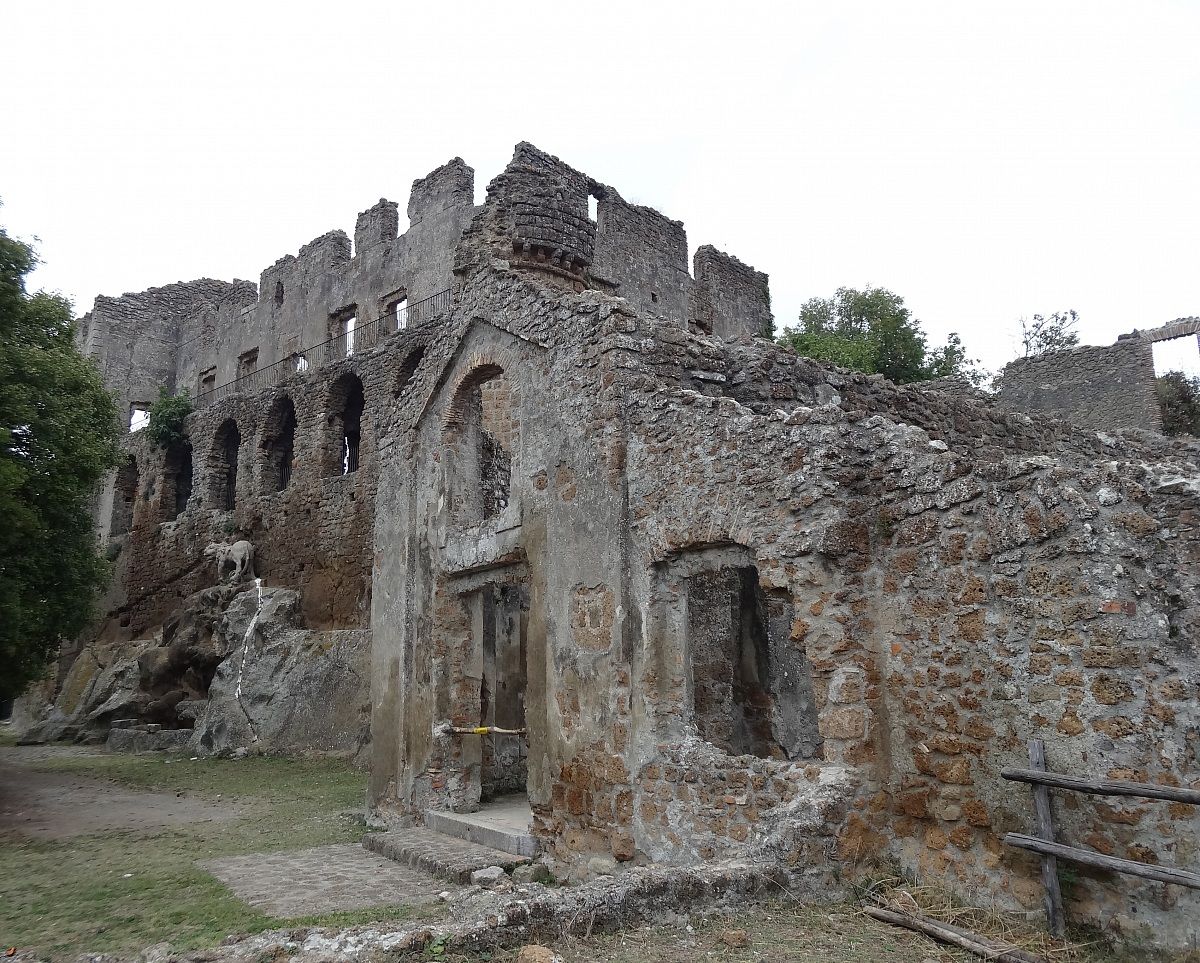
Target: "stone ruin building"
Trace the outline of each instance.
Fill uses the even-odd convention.
[[[96,301],[78,335],[135,421],[164,388],[196,399],[183,442],[160,450],[138,431],[126,438],[127,460],[97,501],[97,529],[117,572],[93,632],[69,649],[29,723],[38,738],[106,739],[116,748],[190,744],[193,751],[325,751],[351,755],[370,768],[369,808],[389,824],[439,826],[452,815],[528,797],[530,839],[561,866],[767,861],[822,880],[880,858],[1011,909],[1041,906],[1038,860],[1001,844],[1003,833],[1033,828],[1029,788],[1001,780],[1001,768],[1026,765],[1026,740],[1043,737],[1053,770],[1200,788],[1200,462],[1195,445],[1161,437],[1143,417],[1102,426],[1006,409],[984,395],[896,384],[814,362],[773,344],[767,276],[711,247],[699,247],[689,271],[684,226],[523,142],[476,207],[472,170],[457,158],[414,183],[402,234],[397,203],[383,199],[358,216],[354,238],[330,231],[264,270],[258,284],[204,279]],[[1200,816],[1185,805],[1083,797],[1058,811],[1062,837],[1105,853],[1196,866]],[[1070,916],[1182,946],[1198,929],[1197,893],[1083,869],[1068,892]],[[222,580],[206,547],[246,541],[254,572]],[[453,731],[481,725],[525,732],[485,736]]]

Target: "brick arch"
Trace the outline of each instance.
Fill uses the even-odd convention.
[[[442,419],[443,434],[461,427],[464,400],[472,389],[500,375],[504,377],[515,401],[520,395],[520,387],[516,373],[519,369],[520,356],[506,348],[483,352],[477,351],[469,354],[458,363],[457,367],[465,372],[457,381]]]
[[[509,505],[513,478],[518,476],[520,437],[517,394],[513,381],[495,358],[472,358],[475,362],[457,383],[443,418],[443,441],[446,451],[447,483],[452,513],[462,524],[473,524],[500,515]]]

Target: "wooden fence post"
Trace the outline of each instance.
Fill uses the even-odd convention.
[[[1055,856],[1043,854],[1041,858],[1041,875],[1044,888],[1044,900],[1049,930],[1056,938],[1065,935],[1065,921]],[[1034,798],[1036,822],[1036,832],[1039,838],[1054,843],[1055,839],[1048,788],[1040,783],[1032,786]],[[1041,739],[1031,739],[1028,744],[1030,769],[1046,772],[1044,745]]]

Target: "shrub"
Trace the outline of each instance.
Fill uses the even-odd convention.
[[[147,432],[150,439],[160,448],[167,448],[184,440],[183,421],[193,410],[193,405],[186,389],[178,395],[170,395],[163,388],[158,399],[151,408]]]

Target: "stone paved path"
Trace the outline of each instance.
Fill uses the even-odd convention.
[[[252,854],[199,861],[200,865],[227,885],[239,898],[268,915],[287,918],[385,905],[411,905],[430,901],[440,892],[457,889],[454,885],[365,850],[356,842],[295,851]]]

